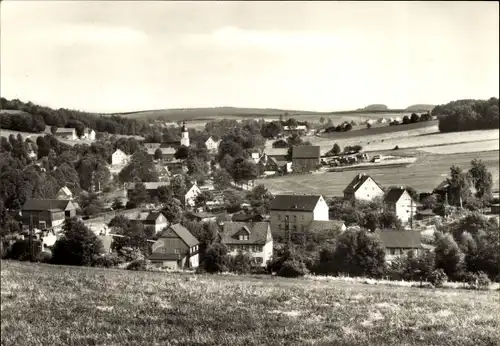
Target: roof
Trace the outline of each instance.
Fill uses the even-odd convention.
[[[264,218],[262,215],[258,214],[249,214],[241,213],[237,213],[232,215],[232,221],[239,222],[248,222],[254,219],[258,219],[263,220]]]
[[[276,195],[272,203],[270,210],[295,211],[313,211],[321,197],[320,195]]]
[[[147,149],[147,153],[150,155],[154,155],[155,151],[159,149],[162,153],[162,155],[174,155],[176,151],[176,149],[171,147],[163,148],[159,147],[161,148],[149,148]]]
[[[313,220],[309,226],[309,231],[312,232],[323,232],[333,230],[340,230],[345,223],[341,220],[333,220],[323,221]]]
[[[375,181],[375,180],[368,175],[364,174],[365,173],[361,173],[357,175],[356,175],[346,188],[344,189],[344,193],[355,193],[367,180],[371,178],[375,183],[376,184],[381,188]]]
[[[157,211],[151,211],[146,218],[146,221],[156,221],[159,217],[163,215],[161,212]]]
[[[266,148],[264,151],[265,154],[269,156],[286,156],[288,152],[288,148]]]
[[[59,192],[63,192],[64,194],[72,196],[72,192],[71,191],[67,186],[63,186],[59,191]]]
[[[129,216],[129,219],[133,221],[143,221],[147,219],[150,214],[149,212],[140,212],[134,215]]]
[[[397,203],[398,199],[399,200],[406,190],[407,189],[401,188],[391,188],[385,197],[385,202],[390,203]]]
[[[145,182],[143,183],[145,186],[147,191],[148,190],[155,190],[163,186],[169,186],[169,183],[165,182]],[[130,183],[126,185],[128,190],[134,189],[135,185],[135,183]]]
[[[113,156],[115,154],[123,153],[121,154],[127,155],[120,149],[116,149],[114,153],[113,152]]]
[[[73,133],[75,130],[75,128],[57,128],[55,132],[56,134],[65,133]]]
[[[216,217],[216,215],[209,213],[203,212],[199,212],[201,213],[192,213],[191,215],[197,218],[201,219],[208,218],[212,218]]]
[[[25,203],[22,208],[23,211],[39,211],[43,210],[60,211],[66,210],[70,205],[73,207],[70,200],[46,199],[27,199]]]
[[[421,235],[419,231],[405,230],[382,230],[377,232],[385,248],[421,248]]]
[[[265,245],[267,240],[268,231],[270,230],[270,226],[268,222],[255,222],[251,223],[239,222],[226,222],[223,226],[223,231],[219,233],[221,238],[221,241],[226,244],[252,244]],[[249,232],[248,240],[239,240],[238,236],[240,232]]]
[[[292,158],[313,158],[315,159],[320,157],[320,146],[296,146],[292,148]]]
[[[446,180],[442,181],[434,190],[435,191],[446,191],[449,185],[448,181]]]
[[[199,241],[192,235],[188,229],[181,225],[181,224],[177,223],[177,224],[170,225],[166,231],[171,230],[181,238],[181,239],[187,246],[191,247],[195,246],[199,244]],[[159,236],[160,239],[164,233],[162,231],[162,235]]]

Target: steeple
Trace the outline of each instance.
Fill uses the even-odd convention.
[[[183,121],[181,129],[181,132],[188,132],[186,125],[186,123],[187,122]]]
[[[189,134],[188,130],[186,126],[186,122],[184,120],[181,129],[181,145],[188,147],[190,146]]]

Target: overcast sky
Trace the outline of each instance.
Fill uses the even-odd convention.
[[[61,107],[100,112],[112,112],[167,108],[226,106],[328,111],[355,109],[374,103],[383,103],[392,108],[403,108],[416,103],[438,104],[461,98],[487,98],[499,95],[499,2],[421,2],[407,3],[385,2],[194,2],[2,1],[1,9],[1,95],[7,98],[17,98],[57,108]]]

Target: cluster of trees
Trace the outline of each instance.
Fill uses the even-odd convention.
[[[395,120],[389,123],[390,126],[395,125],[408,124],[420,122],[430,121],[432,120],[432,116],[430,112],[427,112],[420,115],[416,113],[412,113],[409,117],[408,115],[403,116],[402,121],[400,122]]]
[[[1,127],[13,130],[32,132],[40,132],[44,130],[46,125],[60,127],[75,127],[79,135],[82,134],[84,127],[89,127],[99,132],[105,132],[113,134],[139,135],[146,136],[151,132],[151,128],[148,122],[141,120],[125,118],[115,115],[107,116],[61,108],[57,110],[42,106],[36,105],[31,102],[26,103],[16,99],[12,100],[8,100],[2,97],[0,101],[2,109],[21,111],[21,113],[2,114],[0,120]]]
[[[345,122],[336,126],[332,125],[332,126],[326,128],[325,131],[326,133],[337,132],[345,132],[353,130],[351,129],[357,124],[353,121],[351,122]]]
[[[439,116],[439,131],[444,132],[466,131],[481,129],[498,129],[500,124],[499,111],[499,103],[498,98],[491,98],[488,100],[459,100],[450,102],[444,105],[437,105],[432,111],[432,115]]]

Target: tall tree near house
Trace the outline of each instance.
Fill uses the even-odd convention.
[[[493,184],[492,174],[488,170],[482,160],[475,159],[471,161],[472,168],[469,171],[469,175],[476,190],[476,197],[481,198],[489,198],[491,195],[491,191]]]
[[[451,278],[456,278],[460,271],[461,270],[462,254],[458,245],[453,238],[451,234],[446,234],[438,238],[436,243],[436,247],[434,251],[436,256],[436,267],[443,269],[446,274]]]
[[[148,201],[149,199],[149,194],[144,183],[135,183],[134,188],[128,191],[128,198],[130,205],[137,207],[142,205]]]
[[[266,214],[269,213],[270,207],[274,198],[272,194],[265,187],[265,186],[260,184],[256,186],[247,194],[247,198],[255,212],[262,214]]]
[[[177,175],[172,178],[170,182],[170,188],[172,192],[173,196],[181,201],[183,201],[187,192],[187,188],[186,179],[183,175]]]
[[[235,182],[240,184],[244,182],[248,183],[248,181],[253,180],[257,178],[257,168],[255,163],[242,158],[238,158],[233,162],[232,175]]]
[[[154,159],[157,160],[161,160],[163,156],[162,152],[160,148],[157,148],[154,153]]]
[[[143,151],[137,151],[132,157],[130,163],[121,170],[118,176],[121,182],[155,182],[159,181],[159,177],[151,157],[147,153]]]
[[[173,198],[173,194],[171,188],[166,186],[160,186],[157,191],[158,195],[158,199],[160,203],[166,203]]]
[[[336,143],[333,145],[332,152],[335,155],[339,155],[341,153],[341,149],[339,145]]]
[[[202,191],[195,199],[195,207],[198,208],[205,206],[207,202],[213,200],[213,196],[211,192],[209,191]]]
[[[452,205],[460,206],[461,203],[471,196],[470,185],[471,187],[470,178],[467,172],[463,172],[461,168],[457,166],[452,166],[450,169],[450,177],[446,179],[449,185],[448,192],[449,203]]]

